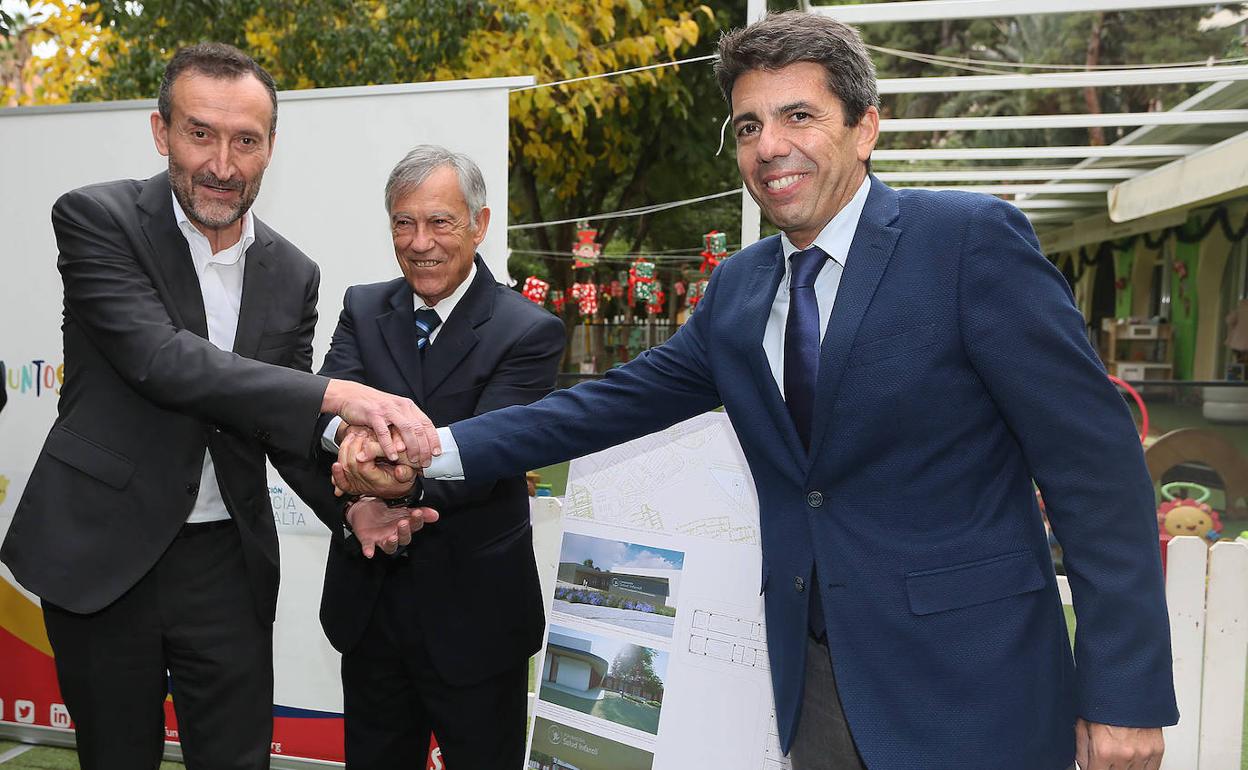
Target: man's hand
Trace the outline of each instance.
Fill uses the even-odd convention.
[[[427,466],[432,457],[442,452],[433,423],[410,399],[392,395],[355,382],[331,379],[323,397],[321,412],[339,415],[348,423],[369,428],[375,433],[383,454],[392,462],[397,461],[401,453],[405,453],[415,465]],[[397,442],[391,436],[391,426],[395,429],[401,439]]]
[[[409,545],[414,532],[418,531],[426,524],[436,522],[440,515],[432,508],[389,508],[381,500],[366,498],[351,505],[346,512],[347,521],[359,543],[364,556],[371,559],[378,548],[388,555],[394,553],[399,547]]]
[[[340,433],[343,437],[339,445],[339,459],[333,464],[331,472],[337,496],[345,493],[385,498],[397,498],[408,494],[415,480],[416,470],[406,462],[386,463],[380,455],[384,451],[372,431],[354,426]]]
[[[1076,722],[1076,759],[1081,770],[1159,770],[1164,750],[1164,742],[1161,728],[1145,728],[1125,727],[1089,722],[1081,718]]]

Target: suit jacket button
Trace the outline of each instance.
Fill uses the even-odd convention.
[[[794,578],[794,584],[796,592],[800,593],[804,592],[805,588],[805,582],[803,577],[799,576]]]
[[[806,499],[809,506],[813,508],[818,508],[822,506],[824,499],[822,493],[818,490],[809,492]]]
[[[189,495],[193,496],[197,496],[199,489],[199,484],[193,482],[186,485],[186,490]]]

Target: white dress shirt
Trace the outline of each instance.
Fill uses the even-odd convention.
[[[870,177],[867,176],[849,202],[825,226],[813,242],[827,253],[829,258],[821,269],[814,283],[818,307],[821,344],[828,324],[852,241],[857,229],[870,188]],[[778,288],[765,329],[762,344],[780,394],[784,393],[784,339],[789,303],[789,284],[792,267],[788,259],[797,249],[783,232],[780,239],[785,262],[785,273]],[[433,479],[461,480],[465,477],[459,451],[449,426],[437,429],[442,452],[424,471],[424,477]]]
[[[451,294],[432,306],[425,304],[421,298],[413,292],[414,310],[422,310],[431,309],[435,311],[441,321],[429,335],[429,346],[433,345],[450,315],[468,291],[477,273],[477,269],[474,261],[467,276]],[[337,454],[338,450],[336,435],[339,426],[343,421],[341,417],[335,416],[328,424],[322,436],[321,443],[323,448],[330,453]],[[414,348],[412,354],[417,354]]]
[[[233,351],[241,302],[245,264],[245,252],[254,241],[254,224],[250,211],[243,214],[241,238],[233,245],[213,254],[209,240],[191,222],[172,192],[174,212],[179,229],[187,241],[200,286],[204,306],[209,341],[222,350]],[[198,496],[186,523],[200,523],[229,519],[230,515],[224,504],[210,453],[205,451]]]

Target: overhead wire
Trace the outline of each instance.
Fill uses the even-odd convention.
[[[867,44],[867,48],[877,52],[939,66],[992,75],[1009,74],[1004,70],[1013,69],[1103,71],[1168,68],[1230,64],[1248,61],[1248,56],[1216,58],[1194,61],[1131,65],[1045,64],[1029,62],[1010,62],[922,53],[883,46]],[[636,217],[742,193],[737,189],[687,199],[543,222],[508,225],[508,230],[521,230],[581,222]],[[513,88],[512,92],[518,92],[565,85],[668,67],[714,60],[719,57],[715,54],[702,56],[589,75],[557,81]],[[723,127],[721,127],[720,154],[724,145]],[[557,258],[562,257],[560,253],[544,255]]]
[[[611,219],[635,217],[714,199],[741,194],[741,187],[726,191],[682,200],[674,201],[611,212],[579,216],[563,219],[543,222],[509,225],[507,230],[521,230],[587,221],[598,221]]]

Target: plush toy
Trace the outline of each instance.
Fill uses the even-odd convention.
[[[1183,498],[1165,502],[1160,505],[1157,513],[1161,541],[1164,543],[1177,536],[1197,536],[1212,542],[1219,538],[1223,527],[1219,514],[1207,504],[1190,498]]]

